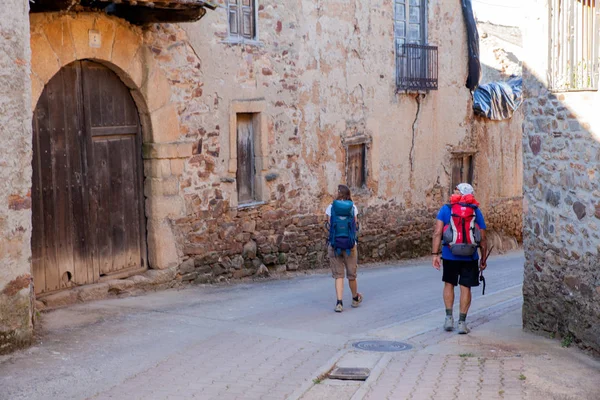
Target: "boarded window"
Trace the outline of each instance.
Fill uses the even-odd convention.
[[[256,0],[227,0],[228,10],[229,33],[229,37],[235,39],[245,39],[252,40],[256,39],[256,21],[255,6]]]
[[[463,183],[467,183],[472,184],[474,171],[473,170],[473,155],[460,155],[452,158],[452,184],[450,188],[450,193],[452,193],[454,189],[458,184]]]
[[[558,91],[581,90],[598,90],[599,50],[599,34],[598,7],[593,0],[550,0],[551,22],[550,31],[551,75],[551,89]]]
[[[256,140],[254,132],[253,119],[253,114],[245,113],[237,114],[237,180],[238,204],[244,204],[251,203],[257,200],[255,186],[256,168],[255,145]]]
[[[363,142],[363,144],[352,145],[348,146],[347,151],[348,164],[347,167],[347,183],[350,188],[362,188],[366,183],[366,146]]]

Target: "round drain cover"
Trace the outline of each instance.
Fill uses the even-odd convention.
[[[394,341],[372,340],[374,341],[362,341],[354,343],[353,347],[363,350],[367,351],[382,352],[396,352],[408,350],[412,348],[412,346],[408,344],[400,342]]]

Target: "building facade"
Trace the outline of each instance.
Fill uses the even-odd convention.
[[[599,264],[600,238],[598,230],[600,215],[600,191],[598,174],[600,165],[600,127],[596,108],[600,102],[598,91],[598,6],[592,2],[563,0],[543,1],[531,1],[524,13],[527,17],[524,34],[526,60],[524,70],[526,101],[524,110],[526,117],[523,126],[525,215],[524,223],[525,271],[523,320],[525,328],[559,335],[569,343],[573,341],[582,347],[600,351],[600,273]]]
[[[350,185],[358,208],[360,225],[359,251],[361,262],[428,255],[435,213],[456,183],[471,180],[487,217],[491,239],[499,249],[514,247],[521,239],[521,112],[508,121],[492,122],[473,116],[471,94],[465,86],[467,75],[467,44],[460,4],[438,1],[328,1],[303,0],[284,4],[273,1],[228,0],[214,4],[173,0],[145,10],[144,18],[126,8],[132,4],[106,1],[106,7],[51,8],[48,1],[23,18],[23,54],[31,47],[31,97],[20,120],[23,130],[16,138],[23,152],[8,151],[7,158],[23,176],[11,192],[20,197],[7,199],[6,218],[21,218],[23,251],[6,274],[0,275],[0,289],[23,279],[22,299],[35,294],[37,308],[51,307],[128,292],[143,286],[167,287],[184,282],[215,282],[278,271],[319,268],[326,265],[324,212],[341,182]],[[191,4],[210,9],[199,22],[173,23],[198,19],[200,11],[180,8]],[[31,322],[31,306],[24,308]],[[5,229],[16,229],[10,219]]]

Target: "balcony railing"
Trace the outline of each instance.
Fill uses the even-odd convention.
[[[434,46],[411,44],[405,44],[398,46],[396,63],[397,73],[397,87],[399,91],[425,91],[438,89],[438,47]]]

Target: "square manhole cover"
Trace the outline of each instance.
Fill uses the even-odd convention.
[[[408,350],[412,348],[412,346],[406,343],[394,341],[376,340],[369,341],[362,341],[354,343],[353,347],[363,350],[367,351],[382,352],[396,352]]]
[[[355,380],[364,381],[369,377],[370,373],[370,369],[366,368],[356,368],[338,367],[333,370],[328,376],[329,379],[348,380]]]

